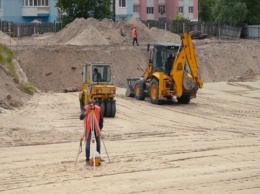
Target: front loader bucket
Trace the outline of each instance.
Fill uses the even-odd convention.
[[[140,78],[127,78],[127,88],[125,96],[128,97],[135,97],[135,91],[134,93],[135,89],[135,85],[138,80],[140,80]]]

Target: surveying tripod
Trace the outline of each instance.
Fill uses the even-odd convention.
[[[89,107],[89,109],[85,111],[87,112],[88,110],[89,112],[88,116],[87,121],[90,120],[91,130],[90,128],[91,133],[88,135],[91,135],[91,138],[92,146],[89,146],[92,148],[92,152],[93,166],[95,171],[96,163],[96,159],[95,161],[96,156],[95,155],[96,151],[95,144],[94,146],[96,140],[95,137],[95,125],[98,129],[98,131],[100,135],[100,139],[102,142],[106,152],[109,162],[110,164],[110,159],[105,145],[104,138],[101,133],[101,131],[99,125],[99,124],[95,115],[95,111],[94,107]],[[81,138],[80,141],[80,147],[76,158],[75,165],[76,163],[79,155],[82,151],[82,144],[83,138]],[[87,132],[86,126],[84,126],[84,130],[83,137],[84,137],[86,132]],[[100,149],[101,148],[101,144],[100,143],[99,147],[100,145]]]

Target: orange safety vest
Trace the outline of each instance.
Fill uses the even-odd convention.
[[[99,136],[100,134],[99,122],[100,120],[100,114],[101,108],[99,106],[95,105],[94,115],[90,115],[89,112],[90,112],[89,109],[89,105],[88,105],[84,107],[87,112],[87,113],[84,119],[85,133],[85,138],[87,139],[89,135],[89,131],[91,130],[92,125],[92,121],[91,117],[95,115],[95,117],[93,117],[94,121],[94,127],[96,134],[96,136]],[[96,120],[95,118],[96,116]]]
[[[135,27],[132,31],[132,38],[136,38],[137,36],[137,32]]]

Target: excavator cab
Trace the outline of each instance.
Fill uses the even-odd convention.
[[[167,75],[170,75],[170,71],[172,67],[175,55],[179,53],[181,46],[181,44],[173,43],[157,43],[159,44],[155,44],[152,52],[150,56],[151,57],[150,60],[152,64],[152,73],[157,72],[161,72]]]

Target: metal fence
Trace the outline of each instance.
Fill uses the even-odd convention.
[[[34,34],[41,34],[49,32],[57,32],[61,30],[62,28],[60,23],[17,23],[4,21],[0,21],[0,29],[1,31],[10,35],[13,37],[17,37],[30,36]]]
[[[150,28],[155,27],[160,29],[164,29],[178,34],[182,34],[184,32],[197,31],[201,31],[202,33],[206,33],[208,37],[212,36],[222,38],[241,38],[239,37],[246,38],[260,38],[260,25],[254,25],[246,26],[243,28],[239,26],[231,26],[226,24],[222,24],[214,22],[198,22],[184,21],[162,20],[154,21],[153,19],[148,21],[142,21],[146,26]],[[62,27],[60,23],[18,23],[3,21],[0,20],[0,30],[8,34],[13,37],[17,37],[30,36],[34,34],[41,34],[49,32],[56,32],[61,31]]]
[[[221,38],[240,38],[241,34],[242,27],[238,26],[233,26],[225,24],[221,24],[216,22],[201,22],[181,21],[163,20],[159,20],[157,21],[143,21],[144,25],[145,23],[148,28],[155,27],[160,29],[164,29],[178,34],[181,34],[185,32],[196,31],[201,31],[202,33],[206,33],[209,36],[213,36]]]

